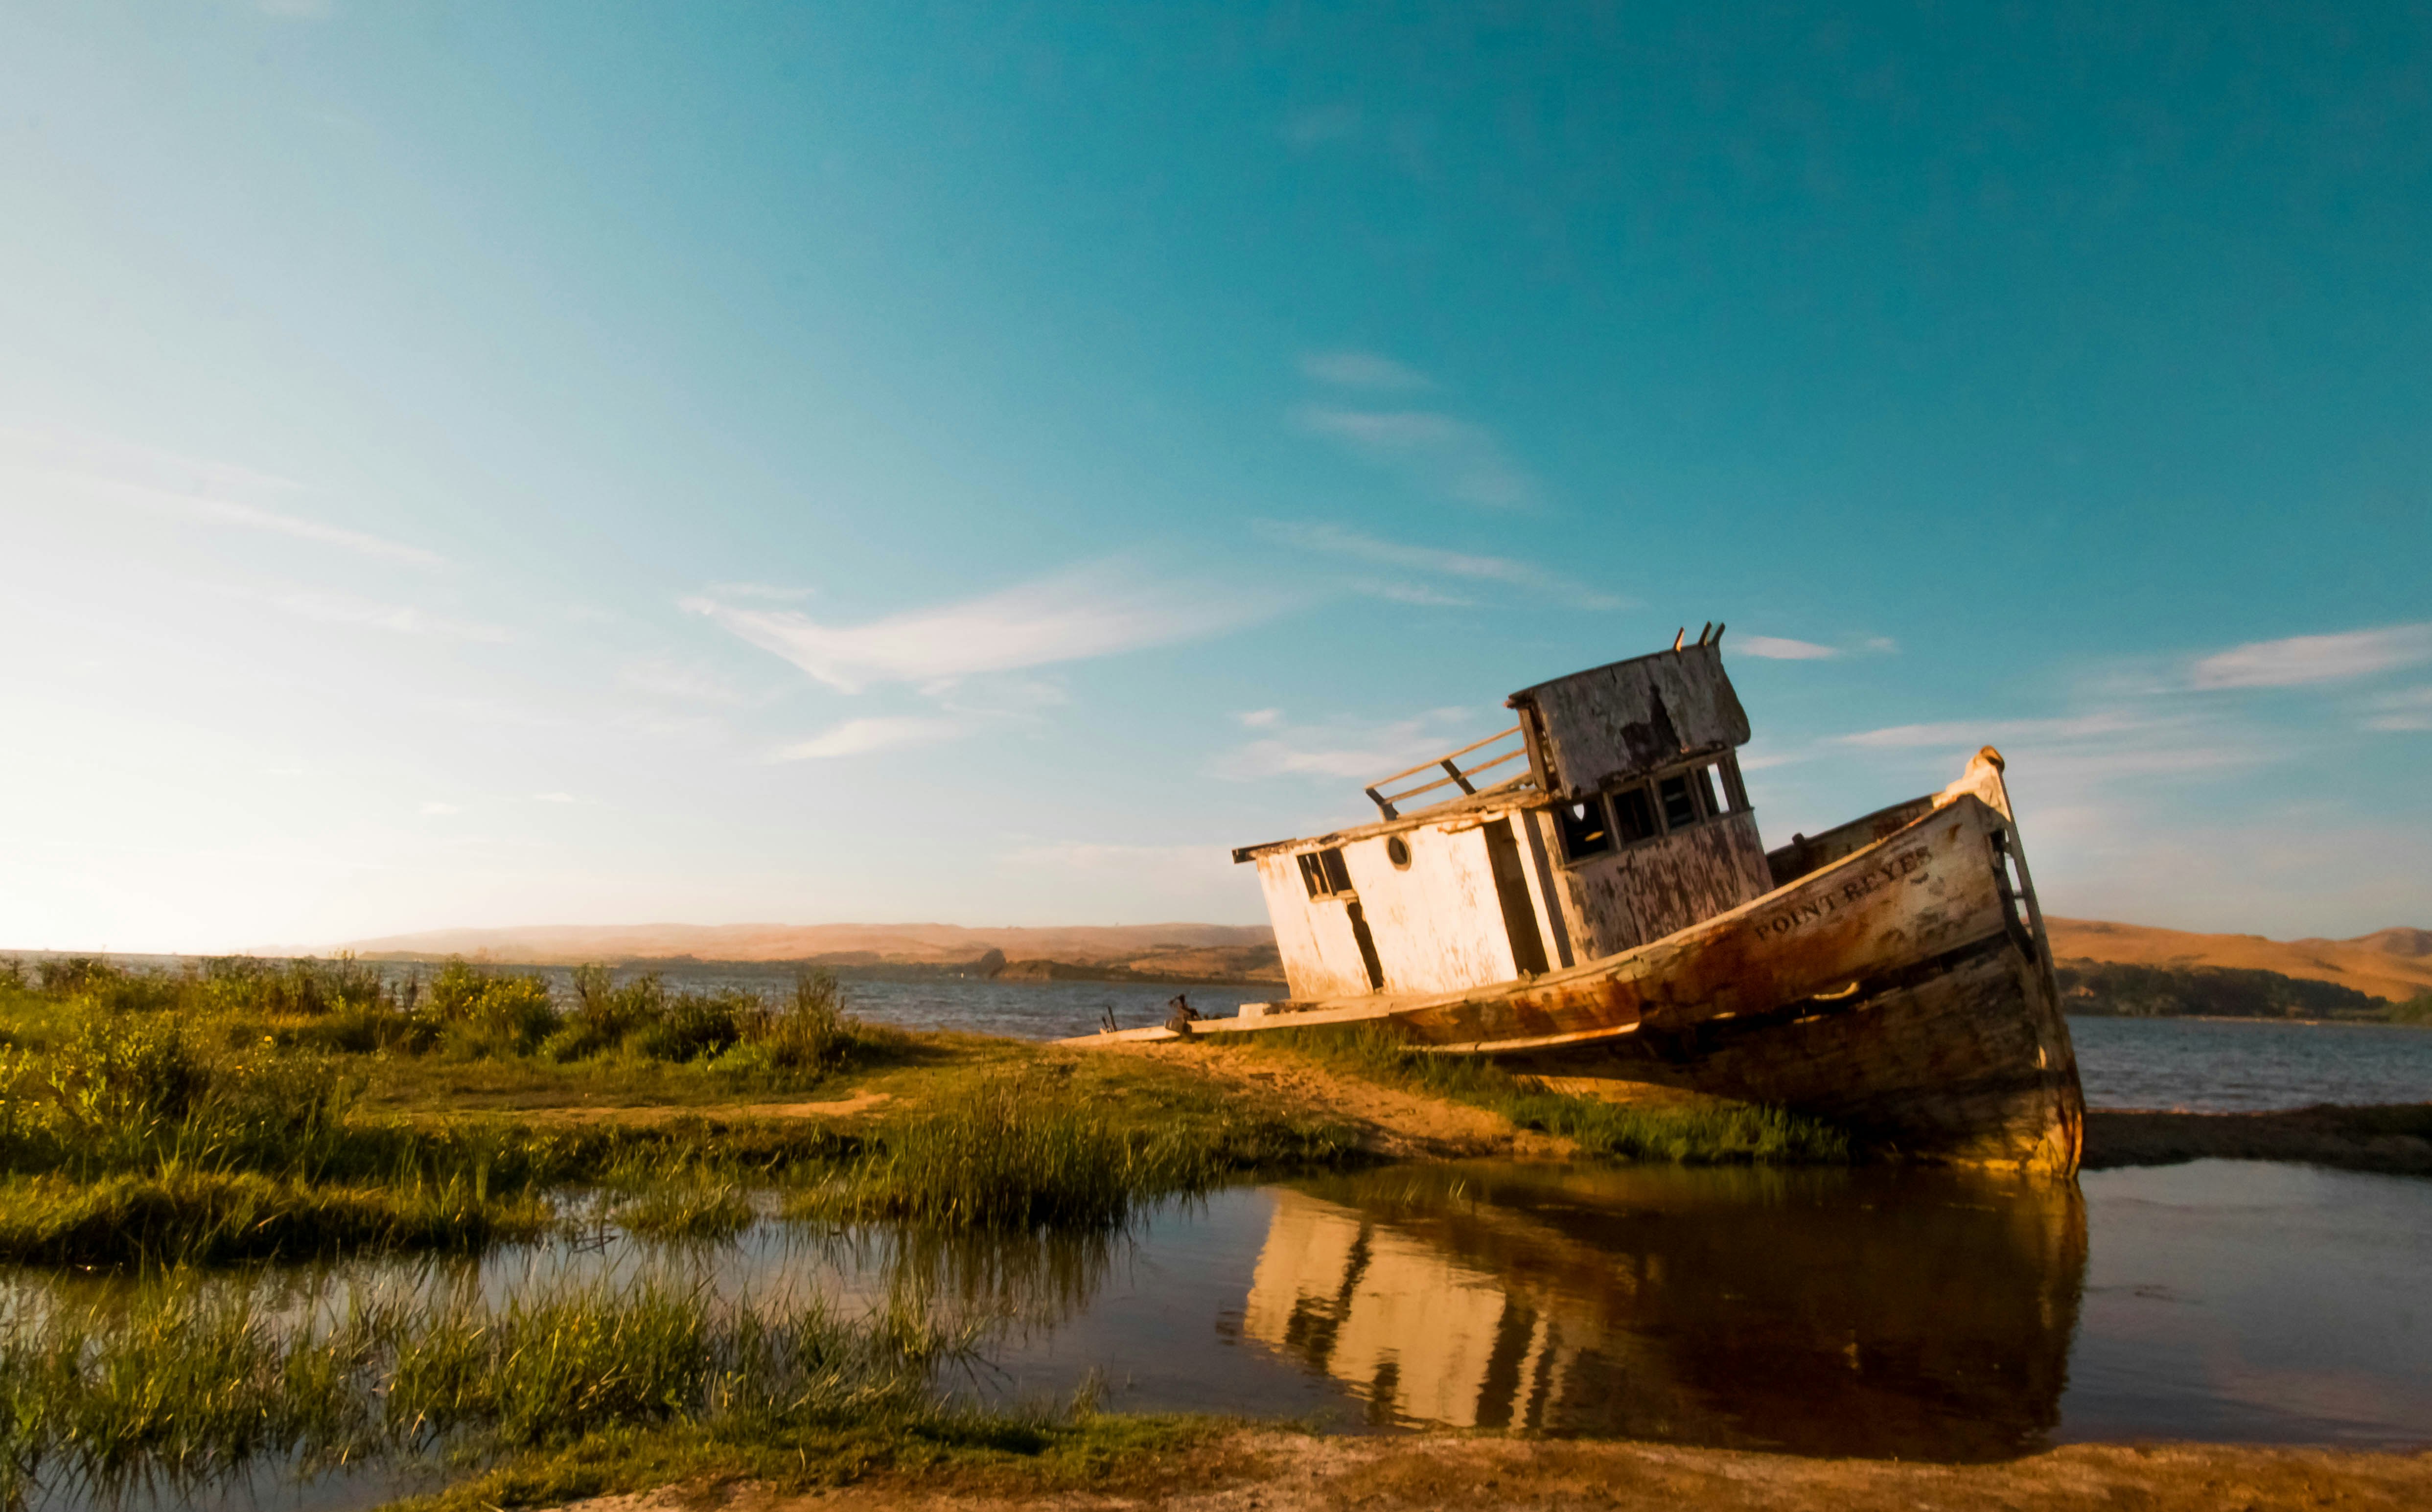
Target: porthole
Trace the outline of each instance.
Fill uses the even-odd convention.
[[[1406,841],[1400,834],[1387,838],[1386,852],[1393,865],[1397,869],[1408,869],[1411,861],[1411,853]]]

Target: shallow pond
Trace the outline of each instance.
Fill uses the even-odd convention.
[[[887,1231],[836,1235],[770,1222],[715,1249],[649,1247],[616,1236],[500,1252],[476,1264],[423,1261],[257,1276],[291,1308],[331,1303],[352,1288],[512,1292],[557,1279],[670,1273],[736,1300],[814,1291],[857,1308],[909,1288],[949,1312],[994,1319],[983,1360],[943,1383],[956,1393],[993,1401],[1062,1399],[1095,1379],[1107,1407],[1314,1419],[1338,1432],[1478,1426],[1826,1454],[1966,1460],[2016,1455],[2056,1441],[2148,1437],[2382,1445],[2432,1443],[2432,1183],[2257,1163],[2208,1163],[2087,1174],[2076,1187],[2020,1185],[1913,1172],[1697,1170],[1488,1163],[1411,1167],[1235,1188],[1153,1213],[1120,1239],[937,1242]],[[255,1475],[233,1504],[323,1508],[367,1504],[397,1493],[394,1475],[360,1473],[298,1489]],[[87,1295],[115,1284],[18,1277],[17,1285]]]

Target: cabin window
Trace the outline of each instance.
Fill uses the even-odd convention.
[[[1613,838],[1601,796],[1591,796],[1579,801],[1557,804],[1553,810],[1565,862],[1576,862],[1590,856],[1605,853],[1615,848]]]
[[[1388,837],[1385,849],[1389,860],[1396,869],[1408,869],[1411,863],[1411,852],[1406,840],[1400,834]]]
[[[1735,756],[1726,755],[1719,764],[1723,789],[1731,813],[1747,813],[1751,807]]]
[[[1658,786],[1658,795],[1666,832],[1682,830],[1694,824],[1699,817],[1689,783],[1689,774],[1683,773],[1660,780]]]
[[[1632,844],[1654,837],[1660,832],[1648,790],[1643,784],[1613,792],[1611,797],[1618,840],[1624,845]]]
[[[1350,894],[1352,890],[1340,848],[1315,852],[1301,853],[1297,859],[1306,888],[1311,899]]]
[[[1700,813],[1709,816],[1718,815],[1730,811],[1719,801],[1711,767],[1700,766],[1687,774],[1689,784],[1698,803]]]

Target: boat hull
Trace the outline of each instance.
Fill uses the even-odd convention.
[[[1241,1017],[1082,1038],[1074,1045],[1374,1022],[1431,1051],[1489,1056],[1566,1090],[1628,1100],[1659,1086],[1777,1105],[1842,1121],[1881,1150],[1916,1158],[2066,1175],[2078,1167],[2084,1109],[2073,1055],[2036,907],[1995,767],[1940,796],[1923,815],[1751,901],[1651,944],[1559,972],[1422,999],[1377,996],[1245,1008]]]

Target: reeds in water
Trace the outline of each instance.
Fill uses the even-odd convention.
[[[102,1494],[149,1482],[190,1490],[262,1459],[315,1464],[449,1452],[471,1459],[654,1423],[739,1423],[754,1428],[915,1420],[935,1412],[935,1366],[971,1346],[969,1335],[902,1308],[867,1319],[846,1319],[819,1302],[727,1305],[705,1292],[646,1282],[563,1285],[496,1306],[471,1295],[390,1302],[355,1296],[337,1310],[308,1309],[307,1321],[283,1320],[249,1289],[175,1282],[151,1285],[124,1305],[42,1303],[21,1292],[0,1316],[0,1505],[21,1504],[30,1492],[62,1487]]]
[[[842,1221],[893,1219],[949,1228],[1025,1229],[1105,1229],[1122,1225],[1140,1201],[1205,1190],[1224,1175],[1222,1151],[1176,1134],[1123,1123],[1074,1097],[1050,1076],[1003,1075],[981,1082],[953,1103],[887,1126],[866,1152],[821,1184],[795,1192],[785,1203],[786,1215]]]

